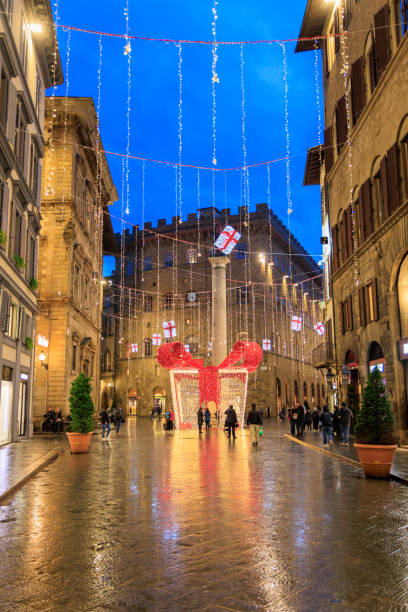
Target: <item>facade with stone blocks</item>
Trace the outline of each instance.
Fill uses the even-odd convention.
[[[100,350],[102,299],[102,266],[104,249],[114,250],[114,238],[107,206],[117,200],[117,195],[102,148],[94,104],[91,98],[46,98],[46,149],[41,210],[43,219],[40,235],[39,262],[39,306],[37,346],[43,360],[36,359],[35,370],[34,423],[39,430],[46,410],[61,411],[66,417],[69,409],[68,398],[72,381],[81,371],[91,378],[95,411],[99,412],[100,382]]]
[[[115,376],[108,381],[116,392],[118,403],[131,414],[148,415],[154,406],[168,407],[171,403],[169,372],[157,364],[158,342],[181,341],[194,358],[204,359],[204,365],[217,365],[212,362],[211,311],[211,290],[212,276],[210,260],[215,239],[228,224],[242,235],[230,256],[231,263],[227,266],[227,289],[228,353],[238,339],[254,340],[261,345],[266,341],[262,362],[257,372],[249,377],[247,405],[253,401],[265,409],[269,405],[274,416],[282,404],[288,405],[297,399],[322,405],[325,397],[325,378],[311,364],[312,350],[319,338],[314,327],[320,316],[319,305],[321,298],[321,270],[293,236],[289,242],[288,230],[265,204],[257,204],[255,212],[249,212],[243,205],[235,215],[228,209],[201,208],[197,213],[188,214],[186,221],[173,217],[171,224],[162,218],[154,228],[149,222],[141,229],[134,227],[132,232],[125,231],[122,246],[125,257],[117,259],[116,274],[112,287],[115,291],[115,308],[113,329],[115,350],[114,359]],[[174,321],[177,336],[165,340],[163,324]],[[293,316],[299,316],[302,322],[299,333],[291,329]],[[117,235],[118,250],[122,238]]]
[[[63,81],[62,73],[50,1],[16,0],[0,2],[0,234],[0,444],[32,436],[32,413],[34,349],[36,335],[38,238],[41,217],[40,210],[41,168],[44,151],[43,129],[45,89]]]
[[[342,0],[338,3],[308,0],[301,37],[335,34],[321,42],[324,84],[325,124],[324,146],[319,153],[319,146],[309,151],[305,184],[322,184],[323,202],[323,234],[329,238],[325,261],[328,329],[332,330],[336,350],[332,359],[321,360],[321,367],[334,367],[338,372],[341,395],[345,396],[347,383],[351,383],[359,395],[370,370],[377,366],[382,371],[395,416],[398,433],[403,440],[407,431],[407,385],[408,331],[408,221],[408,81],[408,8],[405,0]],[[314,42],[300,41],[298,51],[314,49]],[[319,154],[324,162],[320,170],[316,158]]]

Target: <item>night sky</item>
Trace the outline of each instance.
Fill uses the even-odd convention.
[[[179,77],[178,72],[178,49],[174,43],[131,41],[130,155],[177,162],[179,151],[178,130]],[[320,203],[319,188],[302,186],[307,149],[318,143],[318,120],[315,79],[315,57],[313,52],[294,54],[295,43],[287,43],[286,48],[288,68],[288,113],[291,155],[292,231],[309,252],[320,258]],[[244,81],[246,105],[247,164],[282,158],[286,151],[282,47],[276,44],[246,45],[244,51]],[[182,126],[182,161],[187,164],[212,166],[212,98],[211,91],[212,61],[211,46],[186,44],[182,46],[183,109]],[[218,6],[217,39],[227,41],[294,38],[299,34],[306,0],[282,3],[269,0],[220,0]],[[211,40],[212,0],[154,0],[147,2],[129,0],[129,34],[164,38]],[[217,71],[220,81],[216,88],[217,140],[217,168],[241,166],[243,160],[242,135],[240,46],[219,46]],[[124,54],[125,40],[102,37],[101,129],[104,149],[125,154],[127,137],[126,113],[127,105],[127,58]],[[68,32],[59,27],[60,50],[65,79],[69,73],[68,96],[93,96],[96,104],[98,92],[99,36],[71,31],[69,64],[67,60]],[[124,1],[59,0],[59,23],[100,31],[125,33]],[[176,214],[174,167],[145,162],[145,205],[144,220],[153,222],[162,217],[169,219]],[[240,203],[240,172],[216,173],[216,208],[230,207],[235,212]],[[272,209],[287,224],[286,173],[285,162],[270,164]],[[142,191],[142,162],[129,160],[130,213],[126,218],[131,224],[143,222]],[[184,168],[182,175],[182,217],[197,209],[197,170]],[[267,202],[267,170],[264,166],[249,170],[250,210],[259,202]],[[200,171],[200,201],[202,207],[212,205],[212,171]],[[122,159],[108,154],[108,161],[120,199],[122,190]],[[121,200],[110,208],[115,231],[120,230]],[[57,95],[65,95],[67,84],[57,90]],[[110,272],[112,265],[108,260],[104,272]]]

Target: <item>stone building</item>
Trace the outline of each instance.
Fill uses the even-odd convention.
[[[35,324],[37,309],[37,266],[38,236],[40,225],[40,191],[42,158],[44,154],[43,129],[45,89],[63,81],[59,53],[56,47],[55,31],[50,2],[46,0],[38,1],[8,0],[0,3],[0,231],[0,438],[0,444],[30,436],[32,432],[32,407]]]
[[[142,229],[135,227],[124,235],[125,258],[118,259],[114,284],[116,295],[115,328],[116,342],[115,365],[115,389],[119,405],[140,415],[149,415],[152,407],[161,405],[163,411],[171,400],[169,373],[157,364],[157,338],[164,342],[163,322],[174,321],[177,333],[175,340],[182,341],[194,358],[203,358],[205,364],[211,364],[211,265],[209,261],[215,238],[228,223],[243,235],[230,256],[231,263],[227,267],[228,352],[238,339],[256,340],[261,346],[264,340],[269,343],[263,353],[263,360],[256,374],[250,374],[247,403],[254,401],[261,406],[270,406],[274,415],[282,403],[287,404],[296,398],[321,404],[325,395],[325,379],[311,364],[311,352],[319,337],[313,327],[319,317],[318,303],[321,298],[321,270],[292,235],[290,248],[288,230],[265,204],[257,204],[255,212],[248,213],[246,207],[240,207],[238,215],[227,209],[201,208],[198,214],[188,214],[186,221],[173,217],[171,224],[161,218],[155,228],[149,221]],[[291,331],[292,316],[300,316],[302,324],[301,332]]]
[[[82,371],[91,378],[95,411],[99,411],[100,384],[100,350],[102,299],[102,254],[104,249],[111,251],[115,248],[108,208],[118,198],[104,153],[98,154],[98,148],[102,149],[94,103],[91,98],[46,98],[46,152],[44,162],[41,210],[42,216],[39,255],[39,307],[37,344],[39,352],[35,365],[34,424],[39,429],[46,410],[62,410],[63,415],[67,413],[69,392],[72,380]]]
[[[321,184],[323,197],[323,236],[329,238],[326,250],[326,273],[327,329],[332,331],[335,342],[335,353],[327,348],[316,353],[316,363],[324,367],[336,367],[343,396],[348,382],[359,395],[368,372],[376,366],[382,371],[396,419],[396,425],[402,439],[406,437],[407,421],[408,295],[408,217],[408,83],[406,78],[408,67],[408,6],[406,0],[341,0],[337,3],[320,0],[308,0],[300,36],[339,35],[327,37],[321,45],[324,86],[325,137],[322,153],[317,146],[309,151],[305,180],[306,184]],[[312,50],[316,44],[311,40],[298,42],[297,51]]]

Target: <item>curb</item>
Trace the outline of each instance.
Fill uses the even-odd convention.
[[[349,458],[343,456],[337,453],[320,448],[314,445],[298,439],[288,434],[283,434],[286,438],[301,445],[326,455],[344,462],[355,467],[362,469],[360,463],[356,461]],[[392,480],[399,482],[403,484],[408,485],[408,479],[401,476],[396,475],[391,472],[389,478]]]
[[[3,504],[4,501],[11,496],[30,479],[58,457],[61,454],[65,451],[65,448],[61,448],[52,450],[38,459],[28,466],[22,476],[20,477],[5,490],[0,492],[0,504]]]

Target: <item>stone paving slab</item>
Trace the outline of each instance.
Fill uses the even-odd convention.
[[[408,449],[402,448],[398,448],[395,453],[391,471],[391,475],[408,484]],[[353,445],[352,439],[348,447],[341,446],[340,442],[335,435],[333,442],[333,448],[327,447],[327,450],[331,451],[355,462],[359,463],[359,460],[357,452]],[[316,433],[312,431],[306,430],[301,440],[319,448],[323,449],[322,435],[320,432]],[[288,431],[284,432],[289,435]]]
[[[39,471],[44,466],[54,459],[64,450],[68,447],[65,436],[61,435],[46,435],[27,440],[22,440],[18,442],[0,446],[0,504],[18,488]]]
[[[197,610],[259,610],[274,611],[403,610],[408,607],[407,570],[408,548],[408,487],[393,481],[370,481],[363,478],[360,470],[287,440],[283,435],[288,429],[264,424],[265,436],[258,447],[252,447],[248,431],[239,432],[236,442],[228,442],[223,433],[215,430],[200,437],[197,432],[174,432],[168,437],[156,423],[136,419],[106,442],[94,435],[89,455],[63,454],[28,482],[0,510],[0,609],[45,611],[132,610],[160,611]]]

